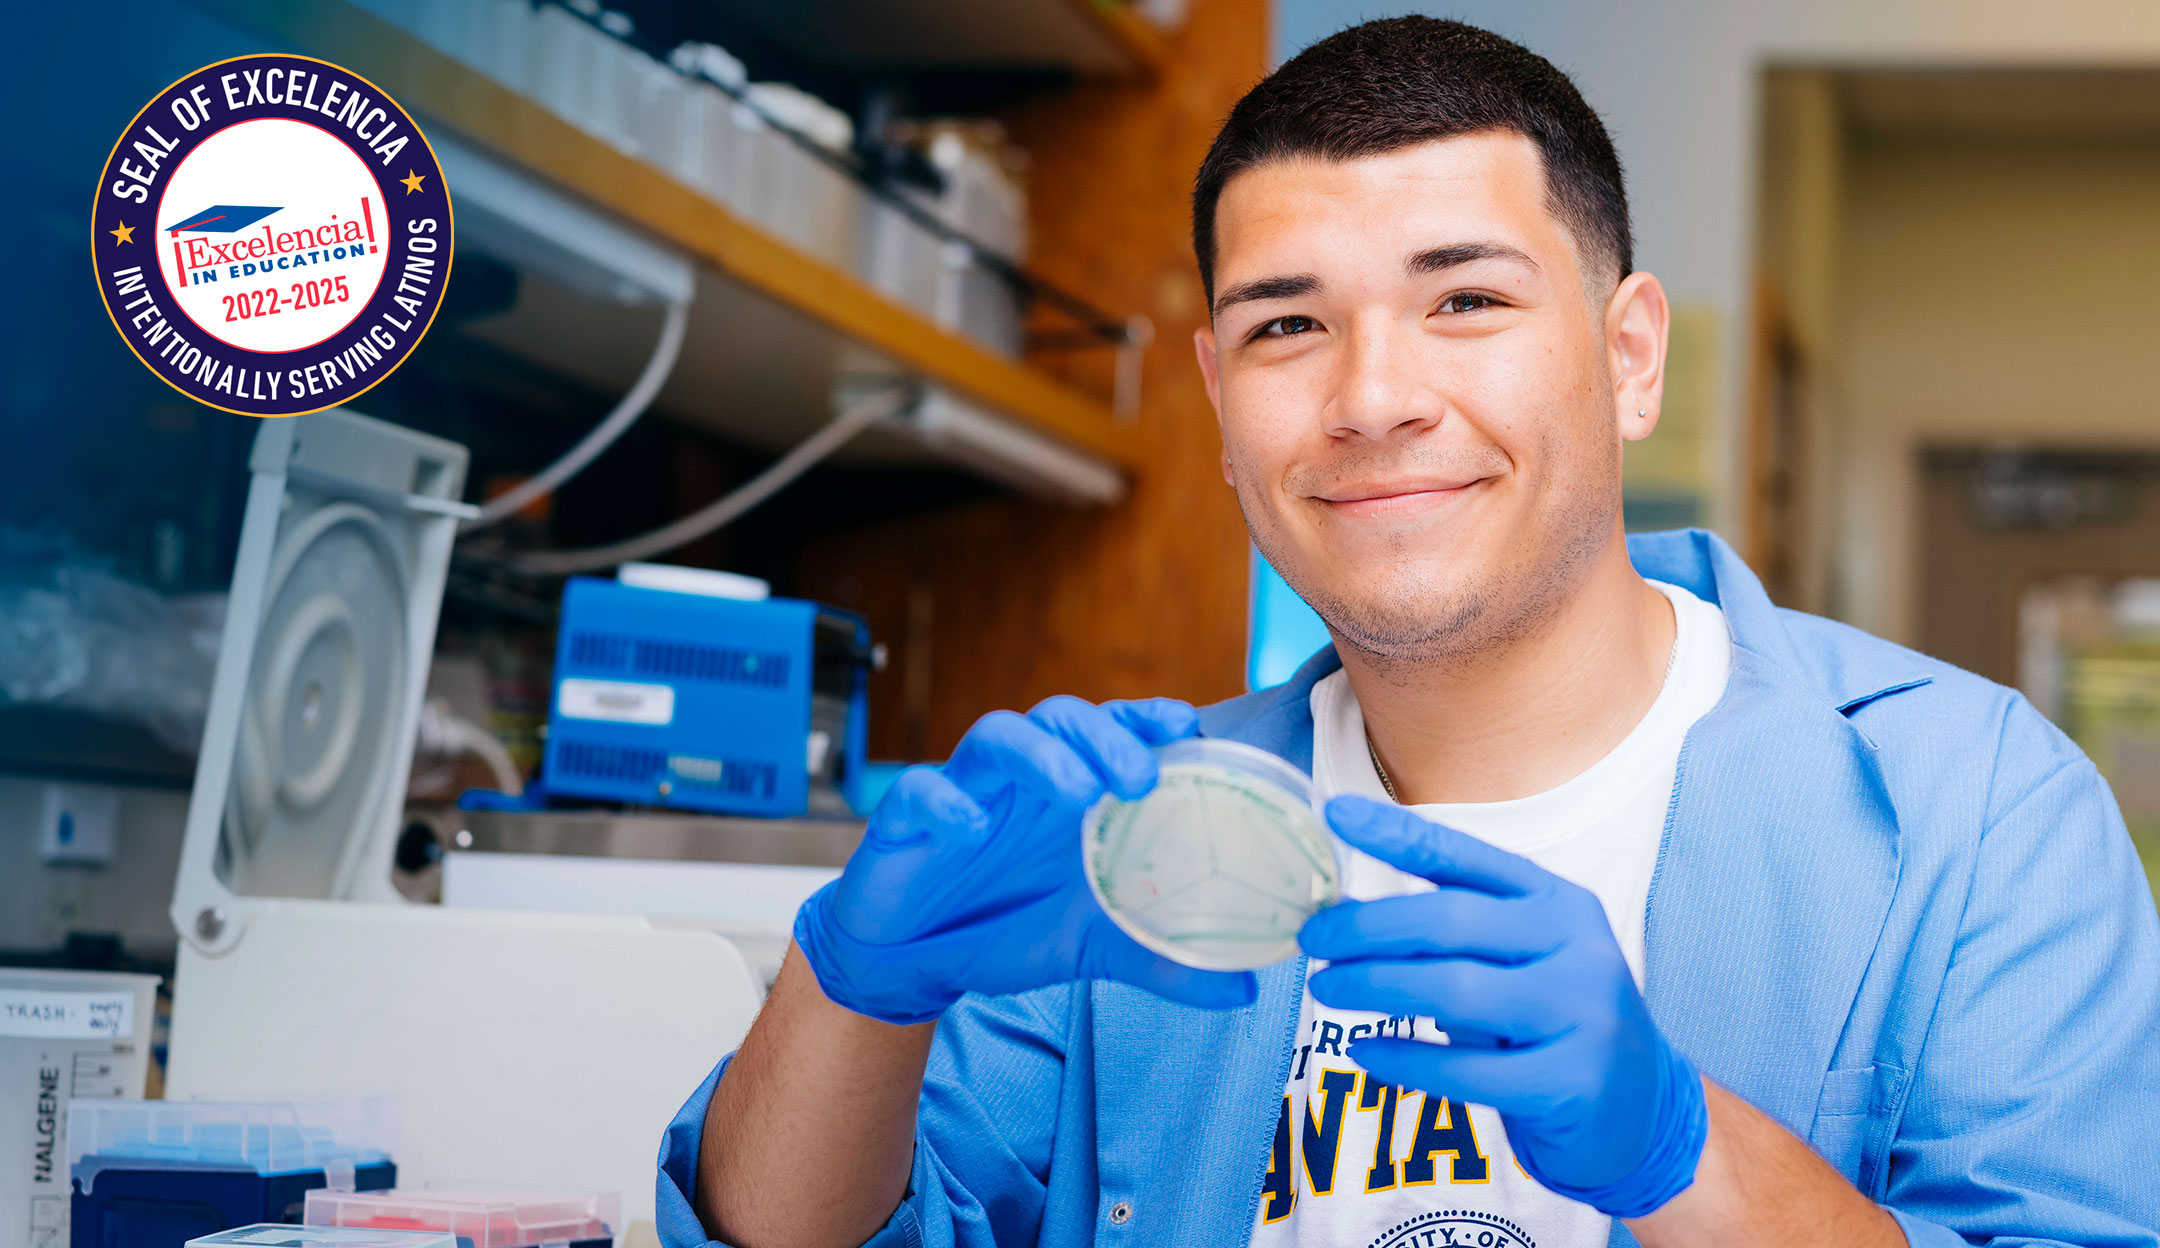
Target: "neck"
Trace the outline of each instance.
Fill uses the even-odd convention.
[[[1661,690],[1677,627],[1669,601],[1635,572],[1619,535],[1590,567],[1587,577],[1534,630],[1476,653],[1414,663],[1365,654],[1339,640],[1336,645],[1374,747],[1400,801],[1410,804],[1500,801],[1529,796],[1556,786],[1587,769],[1615,747],[1644,716]]]

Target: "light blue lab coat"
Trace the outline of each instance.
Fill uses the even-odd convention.
[[[1891,1209],[1916,1247],[1976,1242],[2160,1245],[2160,919],[2110,792],[2080,751],[2013,691],[1833,622],[1777,608],[1735,554],[1712,535],[1689,531],[1631,538],[1636,568],[1722,606],[1735,642],[1728,692],[1687,737],[1647,908],[1647,999],[1659,1026],[1699,1067],[1810,1143],[1865,1194]],[[940,1021],[922,1098],[910,1194],[872,1245],[1243,1248],[1253,1230],[1293,1042],[1305,969],[1302,959],[1262,970],[1254,1006],[1223,1014],[1171,1004],[1119,983],[1086,983],[961,1002]],[[1310,770],[1310,687],[1339,663],[1325,650],[1283,685],[1205,709],[1203,731],[1263,747]],[[669,1126],[660,1152],[659,1229],[670,1246],[705,1241],[690,1204],[704,1110],[725,1060]],[[806,1190],[831,1180],[814,1167],[798,1177]],[[1614,1245],[1636,1241],[1616,1222]]]

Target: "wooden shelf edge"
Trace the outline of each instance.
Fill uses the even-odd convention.
[[[575,127],[527,98],[375,16],[342,1],[294,6],[274,0],[198,0],[210,9],[281,37],[363,75],[411,109],[440,119],[465,136],[638,224],[766,296],[1012,420],[1129,470],[1138,467],[1140,457],[1129,429],[1116,423],[1109,406],[1008,358],[1000,357],[882,295],[852,274],[805,254],[661,170]]]
[[[1170,62],[1169,38],[1155,24],[1133,11],[1129,0],[1066,0],[1067,4],[1098,29],[1127,56],[1141,75],[1151,77],[1161,74]]]

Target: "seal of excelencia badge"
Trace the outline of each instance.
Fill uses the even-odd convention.
[[[294,415],[347,403],[388,376],[420,342],[440,304],[449,277],[453,234],[449,197],[432,151],[410,116],[372,83],[326,61],[268,53],[211,64],[171,85],[140,111],[112,149],[94,207],[93,258],[102,297],[116,327],[137,357],[173,388],[205,404],[256,417]]]

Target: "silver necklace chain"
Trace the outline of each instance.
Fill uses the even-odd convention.
[[[1396,804],[1400,803],[1388,772],[1381,762],[1368,731],[1366,735],[1369,757],[1388,799]]]
[[[1368,748],[1368,755],[1383,789],[1391,803],[1401,804],[1389,774],[1379,757],[1368,729],[1365,735]],[[1676,661],[1678,648],[1677,617],[1676,618],[1676,636],[1668,651],[1668,660],[1661,682],[1660,694],[1669,681]]]

